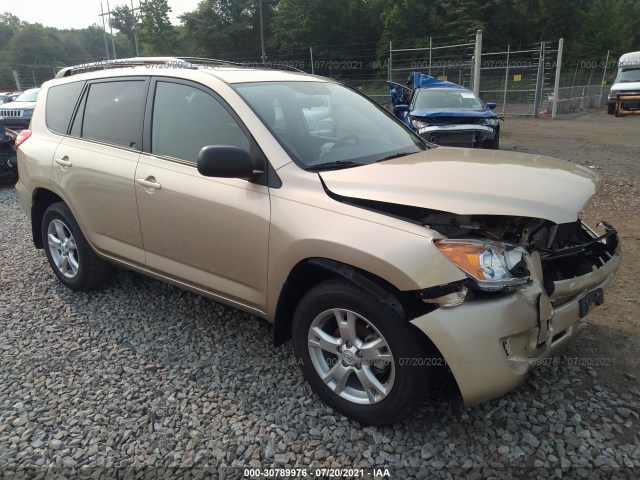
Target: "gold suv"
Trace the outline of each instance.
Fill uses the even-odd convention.
[[[439,367],[451,373],[467,405],[498,397],[518,384],[531,368],[581,332],[589,308],[599,304],[620,263],[617,233],[606,223],[596,232],[577,217],[598,189],[600,181],[590,170],[556,159],[510,152],[437,147],[424,141],[367,97],[332,80],[302,73],[245,68],[220,62],[189,59],[148,58],[66,68],[42,86],[30,126],[18,138],[19,200],[31,220],[35,247],[44,249],[56,277],[71,290],[95,289],[107,279],[110,263],[141,272],[272,321],[276,345],[292,339],[298,364],[314,391],[336,410],[365,423],[386,424],[398,421],[420,405]]]

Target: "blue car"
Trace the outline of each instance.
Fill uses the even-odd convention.
[[[473,92],[457,84],[437,79],[414,71],[406,85],[388,82],[395,115],[409,127],[430,142],[440,145],[461,147],[499,149],[500,120],[494,111],[495,103],[485,103]]]

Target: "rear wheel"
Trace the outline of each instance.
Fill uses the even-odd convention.
[[[107,279],[109,271],[108,263],[99,258],[89,245],[70,210],[65,204],[60,202],[50,205],[44,213],[42,225],[42,235],[46,256],[55,274],[62,283],[72,290],[88,290],[96,288]]]
[[[301,301],[295,312],[292,333],[295,351],[301,370],[315,392],[327,403],[338,411],[353,419],[364,423],[377,425],[396,423],[420,405],[427,391],[429,383],[428,371],[424,368],[426,351],[421,335],[393,310],[370,294],[341,279],[331,279],[311,289]]]

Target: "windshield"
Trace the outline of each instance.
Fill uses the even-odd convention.
[[[24,92],[15,99],[15,102],[36,102],[39,90],[29,90]]]
[[[619,73],[614,83],[636,82],[640,82],[640,68],[638,69],[626,70]]]
[[[417,91],[414,109],[422,110],[435,109],[480,109],[485,107],[480,99],[473,93],[469,91],[460,89],[421,89]]]
[[[338,84],[319,82],[257,82],[232,85],[270,130],[284,148],[300,166],[307,169],[342,168],[367,164],[393,157],[419,152],[428,148],[424,141],[401,124],[381,107],[357,92]]]

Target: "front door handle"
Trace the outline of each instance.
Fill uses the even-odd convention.
[[[67,156],[65,156],[61,158],[56,158],[55,161],[58,164],[63,167],[68,167],[72,166],[72,162],[69,160]]]
[[[156,182],[154,177],[148,177],[145,179],[140,178],[136,179],[136,181],[139,185],[143,186],[147,189],[154,189],[158,190],[161,189],[161,184],[160,184]]]

